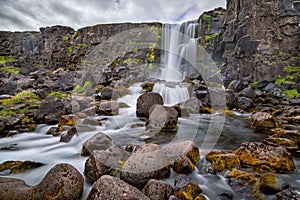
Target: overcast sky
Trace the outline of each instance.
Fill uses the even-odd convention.
[[[106,23],[131,22],[147,22],[151,21],[168,22],[180,22],[187,21],[191,19],[197,19],[203,11],[210,10],[217,7],[225,7],[226,0],[0,0],[0,30],[19,31],[31,30],[35,31],[42,27],[57,25],[65,25],[76,29],[91,25]]]

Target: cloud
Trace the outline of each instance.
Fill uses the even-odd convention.
[[[221,6],[225,7],[225,0],[184,0],[186,1],[178,0],[150,0],[84,0],[12,0],[0,0],[0,30],[20,31],[29,30],[37,30],[41,27],[50,26],[58,24],[72,27],[76,29],[95,24],[110,23],[133,22],[146,22],[155,21],[173,23],[186,21],[198,18],[202,12]]]

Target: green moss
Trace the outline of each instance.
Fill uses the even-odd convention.
[[[68,54],[69,53],[72,52],[72,46],[68,46],[67,49]]]
[[[57,92],[52,92],[47,95],[48,96],[52,96],[60,99],[68,97],[68,95],[63,93]]]
[[[3,67],[2,68],[1,66],[0,71],[6,74],[11,74],[11,73],[15,74],[19,74],[20,69],[16,67],[10,66],[5,66]]]
[[[293,73],[300,74],[300,67],[298,66],[286,66],[285,68],[284,66],[284,71],[289,73]]]
[[[77,84],[77,86],[76,84],[74,91],[75,89],[75,92],[79,93],[83,93],[88,86],[92,85],[92,82],[86,81],[83,86]]]
[[[299,98],[300,96],[300,95],[297,90],[298,89],[290,89],[292,90],[287,90],[285,91],[287,96],[290,98]]]
[[[64,42],[66,42],[70,39],[69,38],[68,36],[64,36],[63,39]]]
[[[0,111],[0,117],[7,118],[11,117],[12,115],[16,113],[16,112],[12,110],[9,108],[5,108],[1,110]]]
[[[72,34],[71,39],[73,40],[78,36],[78,32],[76,31]]]
[[[284,59],[286,54],[285,53],[280,51],[278,55],[281,59]]]
[[[40,98],[40,97],[31,91],[23,91],[16,94],[16,95],[10,98],[6,99],[2,99],[1,98],[0,103],[7,105],[12,105],[26,103],[31,102],[35,102],[41,99]]]
[[[287,75],[286,77],[282,77],[279,75],[278,74],[278,78],[275,83],[276,84],[280,85],[280,84],[284,83],[289,84],[293,84],[294,82],[293,83],[294,76],[292,75]]]
[[[24,125],[29,124],[33,124],[34,122],[34,120],[33,119],[28,117],[29,116],[25,116],[22,120],[22,124]]]
[[[16,60],[16,58],[12,56],[7,56],[9,57],[4,56],[0,56],[0,64],[5,65],[7,61],[8,62],[15,62]]]
[[[89,44],[84,44],[80,43],[76,45],[79,47],[87,47],[88,45]]]

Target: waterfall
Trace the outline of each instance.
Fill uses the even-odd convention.
[[[196,70],[193,69],[193,64],[196,60],[197,46],[197,42],[195,38],[197,31],[199,27],[195,21],[191,21],[183,24],[164,24],[162,34],[162,43],[161,45],[163,50],[162,52],[161,65],[162,65],[160,78],[161,82],[156,84],[152,90],[161,94],[164,100],[164,103],[170,105],[182,102],[190,98],[188,90],[186,86],[181,84],[185,77],[189,75]]]

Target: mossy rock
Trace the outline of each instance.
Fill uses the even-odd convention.
[[[224,151],[211,151],[210,153],[206,155],[206,159],[211,162],[212,162],[213,166],[213,168],[215,171],[219,171],[230,170],[237,166],[240,166],[240,162],[238,158],[235,154],[223,152]]]
[[[43,163],[28,161],[7,161],[0,164],[0,171],[9,170],[10,170],[10,173],[19,173],[28,170],[36,168],[44,165]]]

